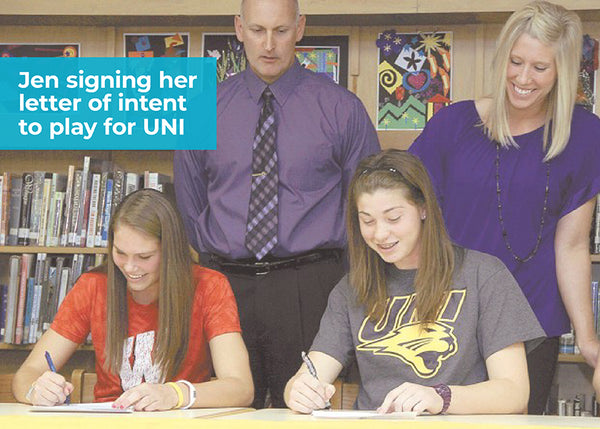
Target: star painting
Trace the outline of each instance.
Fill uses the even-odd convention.
[[[422,129],[430,118],[438,111],[451,102],[451,85],[452,65],[451,60],[452,32],[420,33],[397,33],[393,30],[387,30],[380,34],[376,42],[379,54],[378,69],[378,97],[377,130],[415,130]]]

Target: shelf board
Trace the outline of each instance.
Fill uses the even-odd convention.
[[[600,262],[600,254],[592,254],[591,256],[591,260],[593,263],[597,263]]]
[[[17,351],[21,350],[25,351],[26,350],[32,350],[35,344],[30,344],[20,345],[12,344],[0,343],[0,350],[13,350]],[[78,351],[93,351],[94,349],[92,345],[80,345],[77,350]]]
[[[140,26],[230,26],[233,31],[233,16],[240,12],[240,0],[179,0],[175,3],[162,0],[133,0],[126,2],[119,0],[105,0],[101,2],[83,2],[79,0],[59,0],[51,1],[24,0],[18,1],[0,0],[0,25]],[[504,23],[509,15],[524,4],[524,0],[488,0],[484,2],[477,0],[406,0],[393,2],[388,0],[347,0],[343,1],[302,0],[300,12],[306,15],[310,26],[353,25],[357,26],[434,25],[456,25],[480,23]],[[577,11],[583,20],[596,21],[600,18],[600,2],[596,0],[563,0],[569,9]]]
[[[92,248],[82,247],[58,247],[36,246],[0,246],[0,253],[20,254],[25,253],[39,253],[62,254],[107,254],[108,252],[107,248],[100,248],[96,247]]]
[[[581,354],[559,354],[558,358],[558,362],[565,363],[586,363],[585,359],[584,358]]]

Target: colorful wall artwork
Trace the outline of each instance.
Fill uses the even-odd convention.
[[[588,110],[595,113],[596,73],[599,62],[598,58],[599,52],[598,48],[599,44],[598,41],[586,34],[583,38],[583,42],[582,59],[580,69],[577,96],[577,103],[582,105]]]
[[[217,75],[217,82],[221,82],[226,79],[246,69],[246,57],[244,52],[243,45],[237,38],[234,33],[203,33],[203,57],[213,57],[216,59]]]
[[[146,34],[136,34],[126,33],[124,36],[124,57],[189,57],[189,33]]]
[[[380,34],[376,42],[379,54],[378,67],[378,97],[377,130],[408,130],[423,129],[426,123],[437,111],[451,102],[452,50],[452,32],[418,33],[398,33],[394,30],[387,30]]]
[[[0,57],[80,57],[80,46],[78,43],[62,44],[47,44],[39,43],[37,44],[0,44]]]
[[[328,76],[337,83],[339,83],[339,47],[333,46],[296,46],[296,57],[301,65],[306,68],[317,73],[321,73]]]
[[[326,75],[342,86],[347,86],[347,78],[348,62],[347,58],[348,46],[348,36],[306,36],[298,44],[296,48],[296,58],[301,65],[312,71]],[[217,79],[219,83],[245,69],[247,64],[242,43],[238,41],[234,33],[204,33],[203,38],[203,56],[208,56],[216,58],[217,64]]]

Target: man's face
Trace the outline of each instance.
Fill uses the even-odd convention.
[[[258,77],[268,84],[273,83],[292,66],[295,58],[295,45],[303,36],[305,24],[305,17],[301,15],[300,20],[296,20],[296,13],[293,2],[288,0],[245,0],[243,12],[243,17],[235,16],[235,25],[237,38],[244,43],[245,51],[250,67]]]

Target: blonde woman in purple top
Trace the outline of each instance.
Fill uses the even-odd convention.
[[[534,1],[512,15],[500,34],[492,69],[494,88],[490,97],[457,103],[438,112],[409,150],[421,158],[434,180],[450,236],[457,244],[496,255],[505,263],[514,275],[549,338],[527,356],[531,390],[528,413],[539,414],[544,410],[557,361],[559,336],[569,330],[571,322],[576,332],[577,344],[588,363],[594,367],[598,356],[599,343],[593,326],[590,291],[591,269],[589,250],[589,232],[596,195],[600,190],[600,119],[575,104],[582,40],[581,21],[574,12],[544,1]]]

